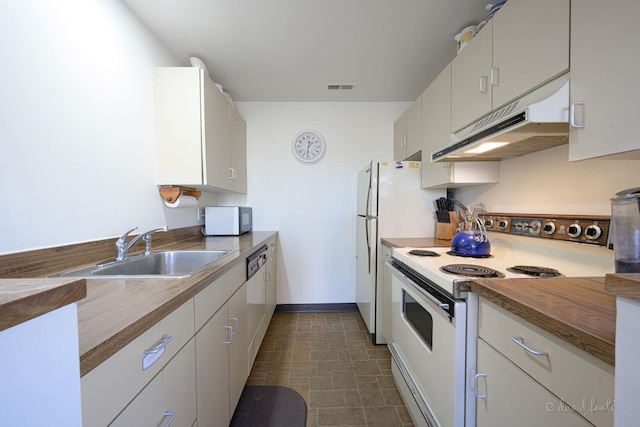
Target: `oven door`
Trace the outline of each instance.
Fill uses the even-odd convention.
[[[412,414],[415,422],[421,426],[424,422],[433,426],[464,426],[465,392],[466,307],[464,301],[457,301],[444,295],[429,293],[397,269],[387,264],[392,271],[392,334],[393,340],[389,347],[397,368],[394,372],[396,382],[404,381],[420,409],[421,414]],[[415,420],[420,415],[425,419]],[[417,406],[412,402],[410,406]]]

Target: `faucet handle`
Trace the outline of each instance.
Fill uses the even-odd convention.
[[[145,232],[143,236],[143,239],[145,243],[145,255],[148,255],[151,251],[151,234],[160,231],[164,231],[165,233],[168,229],[165,225],[165,227],[158,228]]]
[[[130,233],[138,229],[137,225],[136,227],[135,227],[131,229],[126,232],[121,236],[119,238],[116,242],[116,245],[123,244],[125,243],[127,238]]]
[[[124,259],[126,254],[126,240],[129,234],[137,229],[139,227],[134,227],[123,234],[123,235],[119,237],[115,243],[116,251],[116,261],[120,261]]]

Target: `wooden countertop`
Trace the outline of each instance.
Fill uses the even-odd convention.
[[[205,237],[173,244],[170,249],[185,250],[209,250],[236,249],[238,252],[212,264],[189,277],[180,279],[87,280],[87,297],[78,303],[80,362],[81,377],[87,373],[140,335],[153,325],[194,296],[211,283],[240,262],[244,263],[247,256],[278,234],[275,232],[255,231],[236,237]]]
[[[618,296],[629,298],[640,301],[640,273],[628,273],[626,274],[607,274],[605,278],[605,287],[607,291]]]
[[[204,237],[200,232],[200,227],[196,226],[154,235],[153,249],[198,250],[237,250],[237,252],[209,265],[189,277],[180,279],[138,279],[126,280],[116,279],[42,278],[72,269],[104,261],[114,256],[112,239],[0,256],[0,308],[3,314],[0,323],[0,328],[6,328],[74,301],[78,301],[79,347],[81,377],[94,368],[239,263],[244,263],[247,256],[278,234],[270,231],[255,231],[236,237]],[[137,245],[132,254],[139,253],[145,245]]]
[[[432,237],[430,238],[390,238],[382,237],[381,240],[382,244],[389,247],[446,247],[450,246],[451,241],[449,240],[437,239]]]
[[[615,365],[616,297],[605,290],[605,277],[591,278],[497,279],[476,279],[471,282],[471,290],[475,293],[587,352],[611,365]]]
[[[0,331],[7,329],[64,306],[82,299],[86,296],[86,280],[76,278],[52,279],[34,278],[30,279],[0,279],[0,317]]]

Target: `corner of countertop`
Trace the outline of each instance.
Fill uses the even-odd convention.
[[[640,301],[640,273],[610,273],[605,275],[605,290],[617,296],[624,297]]]
[[[0,319],[0,331],[7,329],[48,313],[64,306],[79,301],[87,296],[86,280],[82,278],[33,278],[15,279],[0,279],[0,310],[4,314]]]

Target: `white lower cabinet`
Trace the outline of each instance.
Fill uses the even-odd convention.
[[[185,303],[81,378],[82,408],[83,426],[105,426],[110,424],[154,378],[166,367],[173,362],[175,356],[194,335],[194,311],[193,298]],[[171,387],[188,388],[193,382],[193,374],[177,381],[185,384],[174,383]],[[152,413],[145,424],[161,422]]]
[[[209,320],[196,334],[196,371],[197,375],[198,423],[203,426],[227,426],[230,421],[247,379],[248,375],[246,359],[246,337],[247,333],[246,314],[246,282],[234,294]]]
[[[477,373],[473,386],[477,397],[477,426],[515,425],[519,424],[553,426],[580,426],[584,425],[613,426],[614,378],[614,367],[602,361],[516,315],[480,297],[478,326]]]
[[[192,426],[196,419],[196,388],[195,365],[195,346],[193,337],[127,407],[115,420],[111,425],[115,427],[120,426],[125,427],[151,425],[156,426],[188,427]]]
[[[483,339],[478,339],[477,362],[477,367],[480,377],[476,378],[477,412],[477,426],[507,426],[524,425],[554,427],[587,426],[591,425],[568,406],[530,377],[505,357],[490,346]]]
[[[270,249],[264,275],[259,273],[257,290],[261,295],[262,314],[253,329],[249,327],[248,314],[249,301],[245,262],[240,262],[206,287],[196,295],[105,361],[81,378],[82,408],[82,425],[87,426],[186,426],[216,427],[229,425],[254,361],[248,362],[250,338],[259,349],[274,310],[276,301],[275,258],[276,238],[268,242]]]

